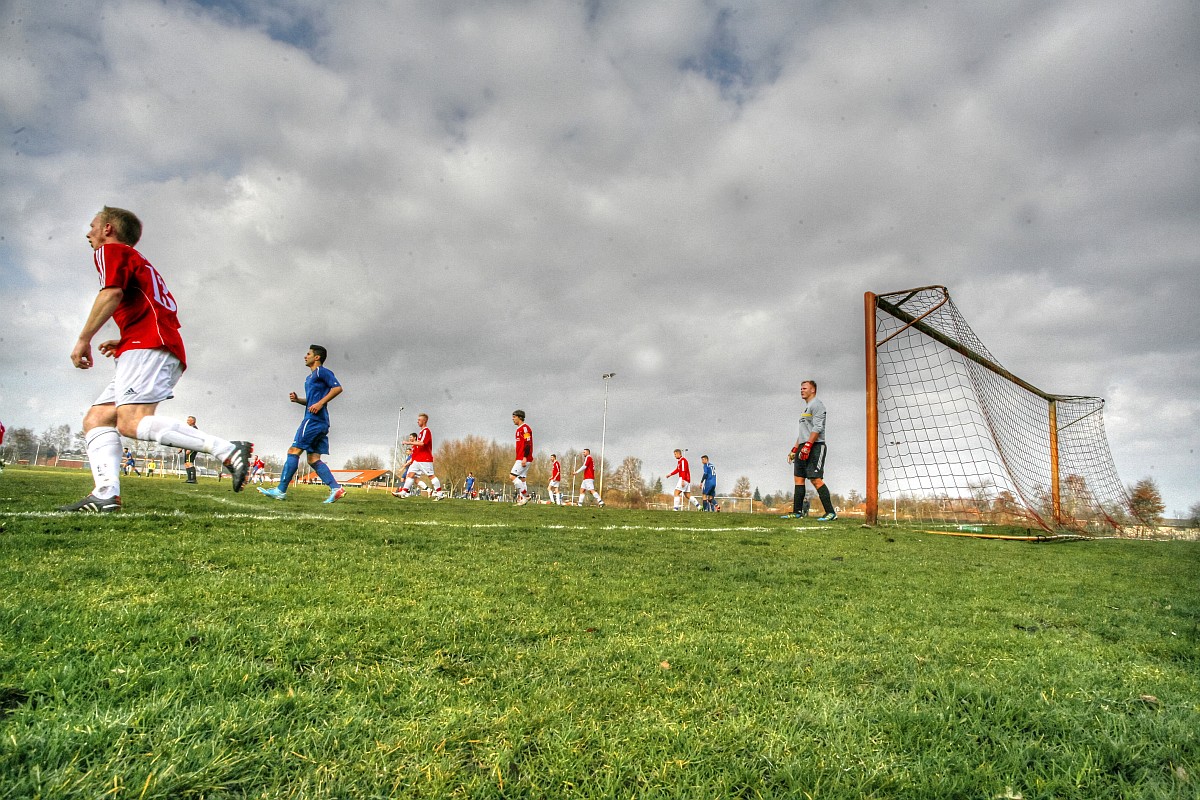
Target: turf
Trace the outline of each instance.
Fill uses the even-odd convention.
[[[0,476],[0,797],[559,797],[1084,798],[1200,796],[1200,542],[1108,541],[1042,544],[942,537],[904,528],[870,529],[851,521],[798,523],[763,516],[515,506],[463,501],[394,500],[384,492],[354,490],[336,505],[322,505],[326,491],[298,486],[283,503],[212,482],[130,479],[119,515],[87,516],[48,513],[89,490],[84,474],[13,468]]]

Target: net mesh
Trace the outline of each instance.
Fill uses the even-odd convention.
[[[1101,398],[1047,395],[1006,372],[970,328],[942,286],[877,296],[875,340],[877,380],[879,514],[918,519],[1036,525],[1049,531],[1062,528],[1091,533],[1110,532],[1128,520],[1129,499],[1115,468],[1104,429]],[[1057,435],[1058,493],[1054,491],[1051,418]]]

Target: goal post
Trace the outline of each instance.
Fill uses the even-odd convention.
[[[1102,421],[1102,398],[1050,394],[1008,371],[996,360],[967,324],[944,286],[927,286],[897,292],[864,294],[866,353],[866,518],[872,524],[879,520],[881,502],[889,498],[894,517],[903,503],[907,517],[933,520],[1031,524],[1049,530],[1067,529],[1094,533],[1118,529],[1130,519],[1129,497],[1116,472]]]

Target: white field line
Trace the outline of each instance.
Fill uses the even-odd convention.
[[[79,514],[75,512],[48,511],[0,512],[0,518],[62,518],[69,517],[102,518],[114,522],[122,518],[143,519],[199,519],[268,521],[291,520],[345,522],[350,520],[344,517],[310,513],[291,514],[282,511],[278,513],[217,512],[209,513],[187,513],[180,511],[123,511],[113,514]],[[733,526],[715,527],[648,525],[569,525],[555,524],[536,526],[549,530],[581,531],[664,532],[676,531],[700,533],[735,532],[758,533],[777,532],[788,528],[758,526]],[[390,525],[475,530],[510,528],[528,523],[516,520],[511,523],[460,523],[438,520],[408,520],[376,517],[369,521]],[[828,530],[834,527],[827,525],[815,526],[796,526],[791,530],[804,531]]]

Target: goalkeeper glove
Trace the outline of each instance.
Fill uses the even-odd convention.
[[[790,451],[787,458],[788,463],[792,463],[796,460],[798,449],[799,448],[794,446]]]
[[[808,460],[812,447],[812,442],[806,442],[800,449],[798,457],[802,460]]]

